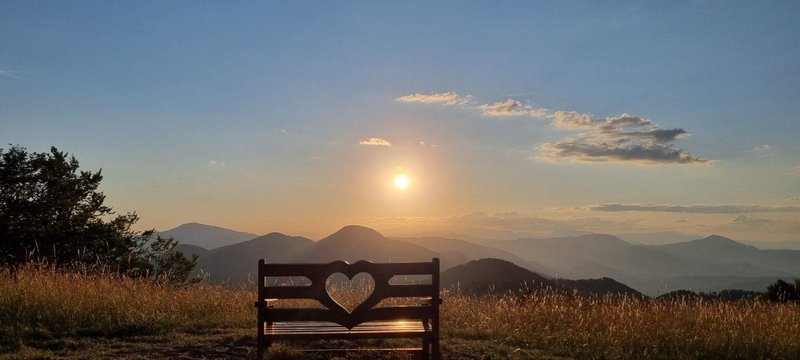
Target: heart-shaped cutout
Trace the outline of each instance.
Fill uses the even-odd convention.
[[[328,296],[350,313],[371,296],[375,288],[375,282],[373,277],[369,273],[360,272],[349,279],[344,273],[333,273],[326,279],[325,286]]]

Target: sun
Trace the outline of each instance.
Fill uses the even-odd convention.
[[[395,176],[394,181],[394,185],[396,189],[403,190],[407,188],[408,188],[410,182],[408,176],[407,176],[403,174],[399,174]]]

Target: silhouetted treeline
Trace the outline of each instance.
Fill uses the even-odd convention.
[[[57,266],[80,264],[89,264],[129,275],[151,277],[172,282],[184,281],[196,262],[196,258],[188,258],[173,250],[178,243],[173,239],[153,238],[153,231],[138,232],[131,229],[138,220],[136,213],[117,214],[108,206],[104,205],[105,195],[98,189],[103,177],[100,171],[80,171],[78,159],[53,147],[46,153],[29,152],[22,146],[12,146],[7,150],[0,149],[0,265],[14,266],[30,261],[38,261]]]

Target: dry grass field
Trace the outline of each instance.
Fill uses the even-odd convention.
[[[523,297],[511,295],[477,297],[446,291],[442,308],[443,344],[446,359],[500,358],[660,359],[678,358],[719,359],[800,359],[800,306],[796,304],[776,304],[757,301],[739,302],[684,301],[678,300],[648,301],[626,298],[591,298],[548,292],[537,292]],[[252,358],[255,311],[252,306],[254,295],[251,287],[232,288],[223,286],[195,285],[175,287],[93,271],[61,271],[42,266],[30,265],[14,271],[6,269],[0,272],[0,359],[77,358]],[[285,358],[299,358],[287,344],[275,347],[275,355]]]

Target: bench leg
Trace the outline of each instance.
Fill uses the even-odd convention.
[[[430,342],[427,338],[423,338],[422,341],[422,349],[421,358],[425,360],[430,360],[431,351],[430,346]]]

